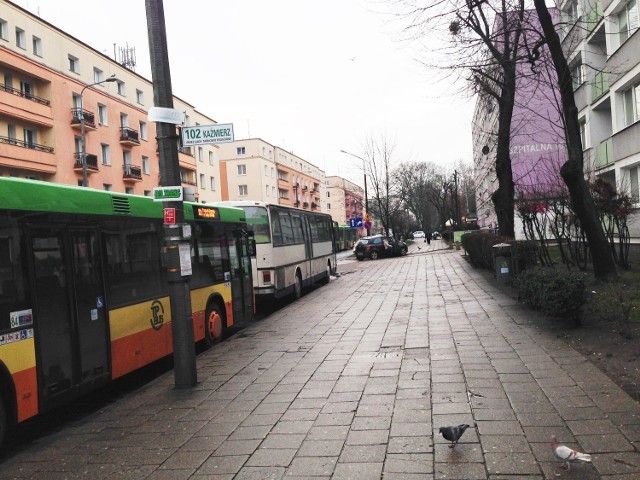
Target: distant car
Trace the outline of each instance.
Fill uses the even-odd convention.
[[[442,238],[442,236],[439,232],[435,231],[432,234],[432,239],[437,240]]]
[[[377,237],[362,237],[357,243],[354,249],[357,259],[362,260],[365,258],[369,258],[375,260],[381,257],[402,256],[407,255],[408,251],[408,247],[405,242],[389,237],[375,236]]]
[[[425,236],[426,236],[424,231],[415,231],[413,234],[414,239],[421,238],[425,238]]]

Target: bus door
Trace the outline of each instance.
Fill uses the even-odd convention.
[[[34,303],[35,307],[34,322],[39,355],[38,364],[39,386],[42,398],[46,405],[54,405],[57,401],[73,395],[75,390],[83,390],[83,386],[107,380],[109,375],[108,352],[109,339],[107,331],[103,280],[97,229],[51,226],[47,228],[31,228],[29,236],[29,249],[30,263],[33,270]]]
[[[246,322],[253,318],[254,309],[253,288],[251,270],[251,259],[248,254],[247,244],[249,239],[244,235],[238,234],[233,245],[236,247],[230,247],[230,255],[232,275],[232,296],[234,315],[234,319],[242,320]]]

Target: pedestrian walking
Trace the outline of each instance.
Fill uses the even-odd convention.
[[[425,237],[425,241],[430,245],[432,237],[432,233],[429,231],[428,230]]]

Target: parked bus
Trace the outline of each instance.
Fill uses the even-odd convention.
[[[42,182],[0,177],[0,441],[8,426],[42,413],[172,353],[171,310],[165,271],[160,263],[163,232],[163,204],[150,198]],[[191,301],[195,340],[211,345],[222,337],[226,328],[249,319],[253,316],[253,296],[249,254],[253,247],[242,209],[221,206],[214,207],[184,202],[184,219],[191,227]]]
[[[358,239],[358,229],[352,228],[348,225],[340,225],[338,226],[335,222],[335,229],[337,233],[337,239],[338,251],[350,250]]]
[[[336,234],[331,216],[327,214],[260,202],[225,201],[218,204],[239,207],[244,210],[249,228],[253,230],[256,246],[256,255],[251,259],[254,291],[257,302],[272,297],[279,298],[293,294],[297,299],[302,295],[303,289],[319,281],[329,282],[331,275],[336,273]]]

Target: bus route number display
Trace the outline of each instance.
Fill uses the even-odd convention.
[[[215,220],[219,220],[219,213],[218,209],[214,207],[200,206],[194,206],[194,218],[198,219]]]

